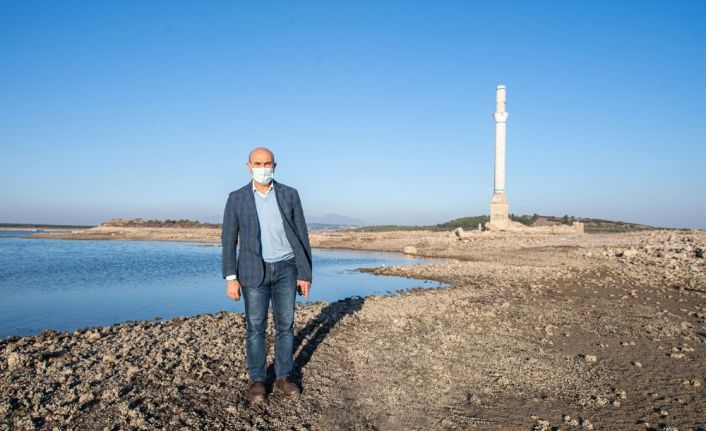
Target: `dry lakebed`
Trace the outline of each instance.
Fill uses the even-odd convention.
[[[706,398],[703,393],[706,368],[706,233],[699,231],[649,231],[634,233],[573,235],[479,232],[458,239],[452,232],[404,231],[374,233],[339,231],[310,233],[313,247],[410,252],[422,256],[447,258],[434,264],[371,268],[375,274],[442,281],[449,287],[411,290],[389,296],[358,297],[297,307],[295,330],[295,378],[304,391],[298,399],[286,399],[269,384],[267,401],[252,405],[247,402],[247,371],[244,348],[245,326],[243,314],[226,312],[160,321],[142,321],[62,333],[47,331],[40,335],[0,339],[0,430],[53,429],[283,430],[429,430],[504,429],[547,430],[706,430]],[[212,229],[98,228],[67,233],[48,233],[41,236],[60,238],[158,239],[219,242],[219,231]],[[272,362],[274,329],[270,318],[268,362]]]

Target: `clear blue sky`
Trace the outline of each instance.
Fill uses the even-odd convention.
[[[608,218],[672,227],[706,227],[706,1],[571,1],[347,2],[5,1],[0,2],[0,222],[95,224],[114,217],[179,218],[220,221],[228,193],[250,181],[244,165],[250,148],[265,145],[274,151],[279,165],[274,178],[299,190],[307,216],[338,213],[373,223],[428,224],[468,215],[487,214],[493,186],[494,102],[496,84],[508,85],[507,191],[511,212]]]

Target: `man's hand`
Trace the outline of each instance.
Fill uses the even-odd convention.
[[[304,296],[306,298],[308,298],[309,292],[311,286],[311,282],[310,281],[302,280],[297,280],[297,289],[299,290],[300,294]]]
[[[235,301],[239,301],[240,298],[240,294],[241,286],[238,280],[237,279],[235,280],[228,280],[227,283],[227,287],[226,292],[227,296],[234,300]]]

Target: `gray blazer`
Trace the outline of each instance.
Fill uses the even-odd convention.
[[[224,212],[222,230],[222,272],[223,278],[231,274],[236,274],[242,286],[258,286],[262,283],[265,273],[261,247],[259,222],[253,193],[251,180],[247,185],[229,194]],[[311,251],[306,224],[299,196],[297,190],[273,180],[274,190],[282,218],[286,236],[294,252],[297,269],[297,279],[312,281],[312,262]],[[236,257],[236,247],[240,239],[240,247]]]

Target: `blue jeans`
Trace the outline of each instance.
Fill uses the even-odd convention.
[[[275,328],[275,354],[274,365],[276,377],[281,378],[290,376],[293,368],[293,345],[294,341],[293,328],[297,270],[294,258],[275,262],[265,262],[265,276],[261,286],[241,286],[245,303],[247,335],[246,342],[246,353],[250,384],[257,381],[266,382],[266,357],[265,336],[267,325],[267,315],[270,299],[272,300],[273,317]]]

